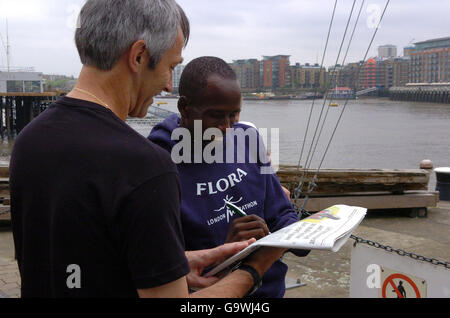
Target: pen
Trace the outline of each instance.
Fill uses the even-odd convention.
[[[231,203],[227,202],[226,201],[226,206],[230,208],[230,209],[241,217],[247,216],[247,214],[241,209],[235,205]],[[270,234],[271,234],[270,230],[269,233]]]
[[[226,201],[226,206],[230,208],[231,210],[237,214],[242,217],[248,215],[245,212],[235,205],[231,203],[227,202]]]

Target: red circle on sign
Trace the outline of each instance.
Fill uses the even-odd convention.
[[[399,293],[393,281],[393,280],[397,278],[399,279],[403,279],[409,283],[412,287],[414,290],[416,294],[416,298],[421,298],[420,292],[414,282],[408,277],[402,274],[393,274],[386,278],[386,279],[384,283],[383,282],[382,293],[382,298],[386,298],[386,288],[389,282],[392,286],[400,298],[403,298]]]

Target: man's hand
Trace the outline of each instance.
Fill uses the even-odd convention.
[[[205,267],[215,264],[217,264],[229,257],[237,253],[256,241],[254,238],[245,241],[225,244],[212,249],[193,251],[186,251],[185,254],[188,260],[191,270],[187,277],[188,286],[192,288],[203,288],[211,285],[217,282],[220,278],[212,276],[213,277],[202,277],[201,275]]]
[[[233,221],[229,231],[225,243],[237,242],[247,240],[251,238],[259,239],[269,234],[270,232],[265,221],[260,217],[256,215],[249,215],[237,218]]]
[[[242,263],[247,264],[251,266],[257,270],[261,277],[270,267],[277,260],[287,251],[287,249],[275,247],[267,247],[263,246],[248,256]]]

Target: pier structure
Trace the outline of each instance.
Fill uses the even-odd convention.
[[[65,94],[64,92],[47,92],[43,93],[0,93],[0,134],[1,138],[12,138],[18,134],[23,128],[42,112],[47,109],[49,105],[57,100],[61,96]],[[175,113],[156,106],[150,106],[148,112],[147,117],[143,119],[135,119],[131,118],[126,121],[129,123],[135,123],[149,125],[153,126],[162,121],[167,117]]]
[[[361,206],[371,210],[400,209],[408,210],[411,216],[427,216],[427,207],[434,207],[439,201],[439,191],[429,191],[430,176],[433,172],[432,168],[433,164],[429,159],[421,162],[420,169],[323,169],[318,172],[314,170],[306,170],[293,166],[282,165],[277,173],[280,183],[293,194],[299,185],[299,181],[304,177],[301,190],[302,195],[297,199],[290,200],[300,207],[304,204],[307,211],[317,212],[337,204],[344,204],[352,206]],[[313,180],[317,187],[310,194],[308,190],[309,184]]]
[[[419,101],[423,102],[444,103],[450,103],[450,83],[419,83],[417,84],[408,84],[403,87],[393,87],[389,89],[389,95],[391,100],[408,101]]]
[[[10,138],[18,134],[28,123],[42,112],[61,95],[60,93],[54,92],[48,92],[44,93],[0,93],[0,133],[2,138],[6,137]]]

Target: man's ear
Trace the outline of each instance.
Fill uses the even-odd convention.
[[[178,100],[178,104],[177,106],[179,111],[182,116],[182,118],[189,118],[188,101],[186,97],[184,96],[180,96],[180,97]]]
[[[145,44],[145,41],[141,40],[134,42],[129,51],[128,61],[128,64],[130,68],[133,72],[138,72],[144,65],[146,68],[149,63],[149,57],[150,57]]]

